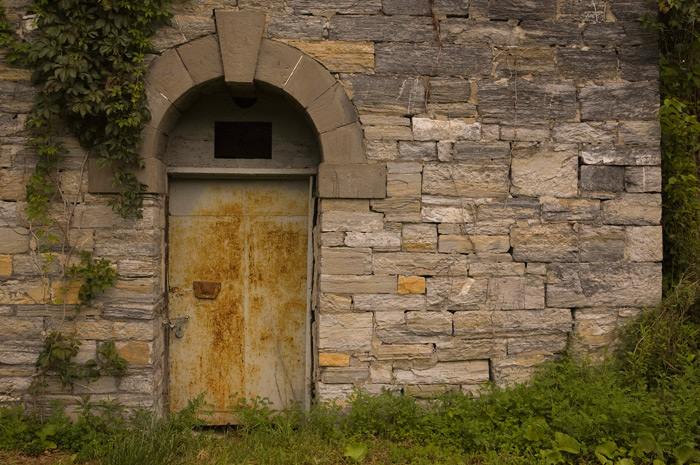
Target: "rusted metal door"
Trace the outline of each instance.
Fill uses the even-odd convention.
[[[276,408],[288,407],[291,402],[304,402],[306,396],[307,326],[307,270],[309,191],[309,180],[229,180],[173,179],[170,184],[169,231],[169,308],[170,333],[169,372],[170,409],[175,412],[185,407],[188,400],[206,391],[206,400],[214,405],[213,424],[226,424],[234,421],[227,410],[234,400],[230,396],[267,397]]]

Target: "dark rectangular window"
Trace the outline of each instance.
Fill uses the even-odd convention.
[[[272,122],[216,122],[215,124],[215,150],[214,157],[226,159],[272,159]]]

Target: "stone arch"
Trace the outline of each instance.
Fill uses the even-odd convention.
[[[355,108],[341,86],[325,67],[296,48],[263,37],[265,13],[252,11],[248,12],[224,10],[215,10],[217,33],[194,40],[167,51],[152,62],[146,80],[148,106],[152,118],[144,130],[141,152],[146,167],[138,175],[147,186],[150,193],[165,193],[165,166],[163,162],[167,134],[191,103],[207,90],[208,84],[224,80],[236,94],[245,95],[257,87],[274,91],[293,101],[304,110],[318,136],[322,160],[318,168],[318,196],[328,198],[384,198],[386,190],[386,171],[384,165],[367,163],[362,129]],[[108,179],[110,174],[90,163],[90,192],[110,192]]]

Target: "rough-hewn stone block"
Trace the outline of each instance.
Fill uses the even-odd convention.
[[[436,352],[439,361],[444,362],[488,359],[506,355],[506,343],[503,339],[499,341],[486,337],[483,339],[466,339],[454,338],[449,341],[445,342],[440,341],[436,343]]]
[[[490,2],[486,14],[491,19],[507,20],[508,19],[551,20],[555,19],[557,7],[556,0],[497,0],[499,1]]]
[[[625,230],[625,237],[626,241],[625,250],[625,255],[628,260],[634,262],[642,262],[661,261],[663,258],[662,230],[661,226],[644,226],[640,227],[627,227]]]
[[[552,195],[558,197],[575,197],[578,192],[578,151],[575,145],[556,145],[544,144],[530,146],[516,145],[512,152],[511,179],[511,192],[518,195],[534,197],[542,195]]]
[[[441,47],[431,44],[378,43],[376,47],[376,73],[414,74],[436,76],[487,76],[491,72],[492,50],[486,45],[470,45],[466,46],[445,44]]]
[[[324,367],[320,369],[321,381],[325,383],[345,383],[360,384],[367,380],[369,376],[369,369],[368,365],[363,367]]]
[[[520,80],[516,83],[511,80],[504,82],[479,82],[478,97],[482,116],[497,118],[504,120],[523,119],[540,119],[573,120],[575,116],[576,89],[572,83],[549,83],[531,82]]]
[[[354,275],[367,275],[371,273],[371,250],[366,248],[357,248],[353,249],[333,247],[335,248],[322,247],[320,255],[320,264],[321,268],[325,274]]]
[[[548,270],[546,292],[547,306],[587,307],[596,306],[634,306],[638,307],[655,305],[661,297],[661,265],[652,263],[578,264],[548,264]]]
[[[661,217],[661,196],[658,194],[622,194],[617,199],[607,200],[602,202],[602,211],[605,224],[637,225],[659,225]]]
[[[470,223],[474,221],[475,217],[476,207],[473,202],[462,198],[429,196],[423,196],[421,200],[421,217],[424,222],[445,223]]]
[[[475,279],[465,276],[455,276],[451,277],[440,277],[428,278],[427,283],[427,304],[429,309],[434,310],[459,310],[476,309],[486,302],[488,285],[488,279]]]
[[[395,276],[386,276],[364,275],[360,276],[352,275],[321,275],[319,282],[321,292],[341,294],[364,293],[393,293],[397,291],[397,280]]]
[[[375,55],[374,44],[370,42],[321,41],[323,42],[313,41],[285,40],[291,46],[309,55],[324,65],[329,71],[339,73],[368,73],[373,71],[375,66]]]
[[[507,166],[500,165],[440,164],[432,164],[424,166],[423,177],[423,193],[428,194],[472,198],[488,197],[493,198],[503,198],[508,194],[509,184],[509,171]]]
[[[421,113],[425,110],[425,97],[426,89],[424,80],[414,76],[403,76],[369,75],[356,74],[354,75],[345,75],[341,77],[344,82],[348,83],[351,90],[353,103],[364,113],[370,113],[393,114],[402,116]]]
[[[489,364],[487,360],[479,360],[475,361],[445,362],[439,362],[434,368],[422,369],[395,370],[396,382],[402,384],[477,384],[489,382]]]
[[[661,192],[662,188],[662,180],[661,167],[655,166],[643,166],[639,167],[625,167],[625,190],[628,192]]]
[[[384,213],[386,221],[391,222],[419,222],[421,219],[421,203],[419,199],[393,198],[392,199],[372,200],[371,207],[373,211]]]
[[[375,250],[399,250],[401,247],[401,234],[397,232],[383,231],[376,232],[346,232],[345,243],[348,247],[369,247]]]
[[[426,118],[413,118],[413,136],[415,140],[478,140],[480,137],[481,127],[480,123],[474,123],[459,119],[437,120]]]
[[[318,169],[318,197],[333,198],[384,198],[386,194],[386,174],[384,165],[372,164],[339,164],[321,163]]]
[[[531,225],[515,227],[511,230],[511,244],[513,248],[513,257],[515,261],[530,262],[578,262],[578,236],[569,223],[556,223],[552,224]]]
[[[540,48],[512,47],[505,52],[495,56],[496,76],[502,78],[524,78],[528,80],[536,79],[541,80],[545,79],[549,80],[555,77],[557,70],[555,55],[555,51],[552,47]]]
[[[398,174],[387,174],[387,184],[386,188],[387,192],[387,197],[408,197],[419,198],[421,194],[421,173],[402,173]]]
[[[495,310],[538,309],[545,307],[545,294],[544,283],[542,279],[536,276],[527,276],[525,277],[514,277],[492,278],[489,290],[489,307]]]
[[[436,0],[432,2],[429,0],[382,0],[383,12],[388,15],[424,15],[431,16],[431,11],[438,15],[464,15],[468,13],[469,0]]]
[[[587,225],[583,224],[579,228],[580,248],[580,258],[582,262],[610,262],[619,261],[623,259],[625,252],[625,233],[623,227],[615,226]]]
[[[353,350],[370,350],[371,346],[373,331],[373,317],[371,313],[339,314],[330,314],[320,313],[318,323],[318,351],[337,352]]]
[[[589,164],[624,165],[660,165],[661,161],[660,146],[643,147],[603,145],[591,145],[582,147],[581,156],[584,163]]]
[[[661,135],[661,130],[659,121],[622,121],[619,126],[619,143],[631,145],[645,145],[654,146],[658,145]]]
[[[355,294],[353,297],[354,311],[396,311],[419,310],[425,310],[425,304],[426,300],[424,295],[398,295],[376,294]]]
[[[437,250],[437,229],[435,224],[404,224],[402,230],[401,236],[402,250],[405,252],[431,252]]]
[[[466,79],[450,78],[435,77],[429,79],[429,84],[430,92],[428,96],[428,101],[432,103],[460,103],[469,101],[471,94],[471,85]]]
[[[463,235],[445,234],[441,234],[439,237],[438,249],[440,253],[474,253],[474,245],[468,236]]]
[[[373,14],[381,12],[382,8],[382,0],[370,0],[359,2],[355,0],[287,0],[287,4],[294,9],[296,13],[301,14],[324,15],[328,13],[334,13],[341,12],[345,14]]]
[[[416,276],[398,276],[398,290],[399,294],[424,294],[426,291],[426,280],[424,277]]]
[[[612,144],[617,140],[617,125],[605,123],[589,122],[591,123],[558,123],[553,126],[552,135],[554,141],[563,143]]]
[[[618,59],[616,51],[603,49],[586,50],[562,48],[557,51],[557,65],[560,76],[566,79],[584,80],[588,79],[607,80],[615,79],[618,75]]]
[[[277,38],[296,39],[301,38],[322,39],[327,26],[328,20],[323,17],[303,15],[272,15],[269,20],[267,32],[271,38]]]
[[[466,256],[461,255],[457,256],[443,254],[402,252],[400,253],[375,253],[374,258],[374,269],[376,274],[407,274],[427,276],[435,276],[466,275],[469,268],[469,262]]]
[[[331,353],[323,352],[318,354],[318,362],[319,366],[324,367],[324,366],[343,367],[348,366],[349,364],[350,354],[335,353]]]
[[[376,335],[381,342],[388,344],[413,344],[434,343],[441,340],[448,340],[452,334],[452,314],[448,312],[420,312],[411,311],[407,312],[386,312],[374,314],[377,326]]]
[[[624,175],[625,167],[619,166],[582,165],[580,171],[580,183],[582,191],[595,191],[618,192],[624,191]]]
[[[652,120],[656,118],[659,104],[658,87],[657,83],[637,82],[633,83],[608,83],[600,85],[582,87],[579,94],[581,109],[581,121],[592,120],[596,121],[615,120]]]
[[[333,211],[324,211],[321,216],[321,225],[322,231],[351,231],[366,232],[379,231],[383,230],[383,215],[379,213],[365,213],[355,212]]]
[[[476,21],[470,19],[460,18],[448,18],[440,22],[440,33],[442,40],[450,43],[465,44],[478,44],[478,43],[499,45],[504,46],[514,46],[519,44],[522,38],[523,34],[521,30],[516,30],[515,24],[508,22]]]
[[[23,228],[14,228],[0,227],[0,253],[10,254],[23,253],[29,251],[29,231]]]
[[[455,335],[465,339],[482,339],[486,337],[498,338],[509,337],[521,337],[525,335],[542,335],[565,334],[572,329],[572,319],[570,309],[548,308],[540,310],[521,310],[486,312],[482,311],[475,311],[456,312],[454,317]]]
[[[629,22],[625,21],[612,23],[608,22],[587,24],[584,29],[583,34],[584,44],[588,46],[602,46],[609,47],[613,46],[618,47],[643,45],[656,43],[656,34],[647,30],[638,22]]]
[[[336,15],[330,19],[330,40],[353,41],[366,41],[389,42],[393,41],[404,42],[428,42],[434,39],[436,35],[431,19],[425,18],[414,18],[406,16],[375,16],[353,15]]]
[[[543,46],[552,46],[556,45],[563,46],[578,45],[582,37],[582,30],[578,23],[526,20],[521,22],[520,26],[526,35],[522,41],[523,44]]]
[[[629,81],[639,81],[658,80],[659,76],[659,53],[655,44],[651,46],[631,47],[621,49],[620,54],[620,67],[622,79]]]

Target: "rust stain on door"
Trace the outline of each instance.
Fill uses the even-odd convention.
[[[188,400],[206,391],[206,400],[214,405],[213,424],[225,424],[234,421],[227,409],[232,403],[231,395],[267,397],[277,409],[305,400],[306,293],[308,216],[308,180],[241,181],[174,180],[171,184],[169,235],[169,317],[171,321],[183,321],[181,328],[170,332],[170,407],[172,412],[185,408]],[[195,282],[220,283],[215,297],[198,298],[193,287]]]

